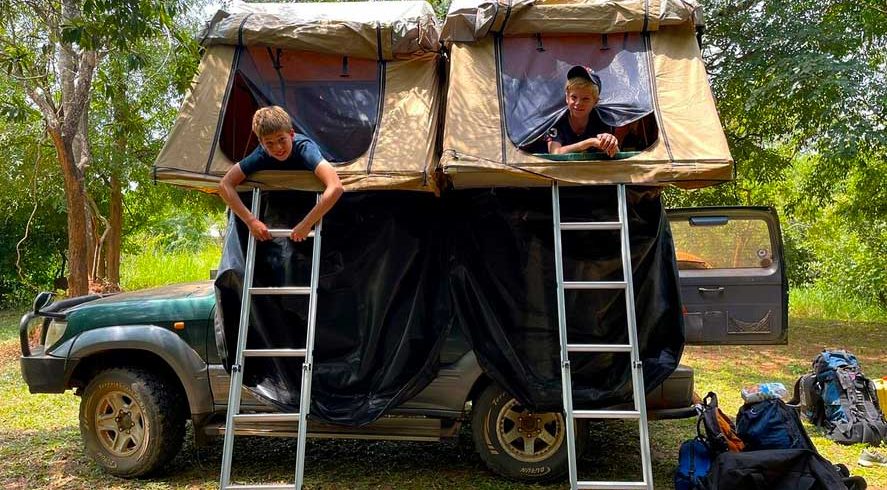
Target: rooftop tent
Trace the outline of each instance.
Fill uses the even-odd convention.
[[[584,185],[621,183],[666,184],[695,187],[732,179],[733,163],[714,104],[695,34],[695,20],[700,14],[695,3],[676,0],[596,2],[569,0],[506,1],[455,0],[442,27],[442,39],[451,46],[449,82],[442,147],[441,168],[456,187],[548,185],[551,180]],[[625,133],[619,154],[612,160],[596,154],[547,155],[543,135],[565,114],[564,85],[567,71],[574,65],[588,66],[602,79],[601,98],[596,110],[605,123]]]
[[[154,167],[156,180],[212,191],[226,171],[259,144],[250,129],[254,110],[267,105],[282,105],[292,117],[295,129],[316,141],[326,159],[335,165],[346,189],[404,189],[434,191],[430,174],[438,162],[434,153],[439,92],[438,64],[439,30],[432,7],[423,1],[408,2],[272,4],[247,4],[238,2],[228,11],[218,11],[200,36],[206,49],[197,77]],[[265,172],[253,174],[245,185],[274,189],[316,190],[320,185],[311,172]]]

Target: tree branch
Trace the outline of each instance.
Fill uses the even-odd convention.
[[[23,237],[16,243],[16,260],[15,265],[19,276],[23,282],[32,286],[33,286],[23,273],[21,265],[21,253],[20,246],[26,241],[29,236],[30,227],[37,210],[39,202],[37,188],[37,178],[41,156],[42,145],[38,143],[37,145],[37,154],[35,160],[34,172],[32,180],[32,192],[34,200],[34,205],[27,221]]]
[[[73,95],[70,99],[65,115],[64,122],[63,134],[70,138],[74,135],[80,122],[81,117],[86,107],[93,77],[96,65],[96,53],[93,51],[85,51],[81,56]]]
[[[42,94],[37,92],[34,87],[25,84],[26,91],[29,97],[38,107],[42,112],[48,126],[55,131],[61,131],[61,124],[58,115],[57,110],[51,102]]]

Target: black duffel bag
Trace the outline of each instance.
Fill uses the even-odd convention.
[[[706,489],[713,490],[865,490],[866,484],[862,478],[846,478],[839,469],[814,451],[803,449],[773,449],[738,453],[728,452],[718,455],[713,464],[706,480]]]

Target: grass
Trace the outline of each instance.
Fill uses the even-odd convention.
[[[221,255],[221,249],[217,244],[209,243],[197,251],[182,250],[170,252],[165,252],[159,247],[149,245],[141,254],[124,256],[121,261],[121,287],[125,290],[135,290],[164,285],[199,280],[205,280],[210,278],[210,270],[218,268]]]
[[[202,449],[194,446],[190,437],[165,474],[146,480],[127,481],[105,475],[81,452],[78,425],[78,398],[68,393],[61,395],[30,395],[19,374],[17,328],[19,312],[0,311],[0,489],[216,489],[222,451],[219,440]],[[426,443],[331,440],[310,440],[306,465],[307,489],[434,489],[473,488],[486,490],[560,488],[565,485],[529,486],[501,480],[487,470],[474,452],[467,429],[456,443]],[[792,317],[788,346],[687,347],[682,361],[695,369],[697,392],[717,391],[724,411],[735,415],[741,403],[739,391],[743,385],[765,381],[779,381],[788,385],[807,368],[814,355],[824,347],[839,346],[855,351],[868,375],[887,375],[887,360],[883,346],[887,344],[887,323],[871,323],[815,320]],[[593,424],[591,448],[581,462],[580,477],[633,479],[639,466],[635,425],[617,422]],[[295,440],[255,438],[239,438],[235,447],[235,475],[246,480],[269,482],[291,481],[295,450]],[[693,420],[651,422],[651,433],[656,489],[670,489],[679,444],[695,434]],[[833,462],[847,464],[853,473],[866,477],[870,489],[887,490],[887,471],[859,468],[855,462],[863,446],[840,446],[820,436],[814,428],[807,428],[822,455]]]
[[[815,285],[810,287],[793,289],[790,294],[790,315],[797,318],[838,320],[862,322],[872,322],[887,323],[887,310],[884,306],[868,302],[834,291],[822,286]]]

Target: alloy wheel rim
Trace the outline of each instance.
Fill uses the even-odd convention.
[[[552,412],[535,413],[529,410],[514,399],[510,399],[500,410],[496,422],[496,435],[501,447],[512,457],[522,462],[533,463],[545,460],[562,446],[565,434],[562,414]]]
[[[134,397],[127,393],[120,391],[112,391],[103,395],[98,402],[95,409],[94,418],[97,437],[103,448],[115,457],[122,458],[129,457],[143,450],[148,442],[147,427],[147,422],[142,408]]]

